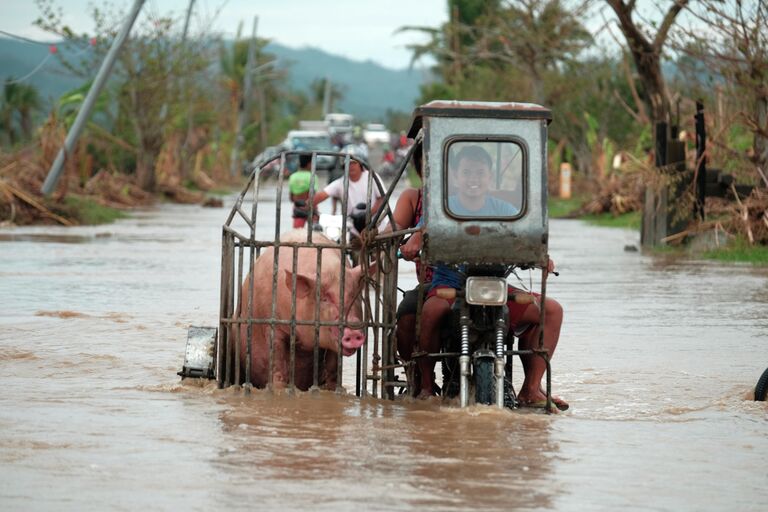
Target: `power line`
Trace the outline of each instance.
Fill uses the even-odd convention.
[[[35,74],[43,68],[43,67],[53,54],[54,53],[48,53],[44,59],[29,73],[23,77],[17,79],[11,80],[5,80],[4,84],[8,85],[22,82],[26,80]]]
[[[37,41],[21,36],[1,30],[0,29],[0,34],[3,34],[9,37],[30,43],[34,44],[43,45],[49,45],[49,43],[41,42],[42,41]]]
[[[0,34],[22,41],[33,44],[47,46],[51,47],[56,45],[56,43],[52,43],[40,41],[33,40],[26,37],[15,34],[2,30],[0,30]],[[62,41],[63,43],[67,42],[71,42],[79,44],[86,44],[86,47],[95,45],[95,38],[91,38],[86,41],[79,39],[72,39],[69,41]]]
[[[58,48],[56,44],[52,44],[35,41],[0,30],[0,33],[31,43],[48,46],[49,52],[33,70],[26,75],[20,78],[11,80],[6,80],[3,84],[14,84],[22,82],[28,79],[41,70],[52,56],[58,52]],[[86,51],[90,49],[96,45],[96,38],[91,38],[88,45],[81,49],[70,57],[77,57],[81,55]]]

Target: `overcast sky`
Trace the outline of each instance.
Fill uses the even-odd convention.
[[[356,60],[371,60],[391,68],[406,68],[409,64],[412,54],[404,46],[409,43],[425,41],[424,35],[413,33],[393,34],[398,28],[407,25],[438,27],[448,19],[446,0],[195,0],[195,12],[192,23],[192,31],[199,32],[209,27],[213,18],[213,30],[233,38],[239,23],[243,21],[245,34],[250,34],[253,16],[259,15],[258,35],[293,48],[311,46]],[[39,40],[50,40],[50,36],[31,25],[40,13],[32,0],[0,0],[0,30]],[[64,22],[77,33],[92,32],[93,24],[89,15],[89,5],[103,6],[103,0],[54,0],[55,4],[61,6],[64,13]],[[146,0],[143,9],[162,14],[171,11],[182,17],[190,0]],[[112,0],[112,4],[122,7],[126,13],[133,4],[133,0]]]

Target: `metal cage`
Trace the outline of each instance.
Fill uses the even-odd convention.
[[[355,160],[367,167],[354,156],[334,152],[284,151],[256,168],[236,200],[222,229],[220,316],[215,363],[215,376],[219,387],[241,386],[249,390],[254,384],[251,378],[252,357],[258,332],[265,331],[269,353],[267,388],[272,389],[277,328],[290,329],[290,337],[288,341],[289,367],[288,389],[296,389],[297,326],[314,327],[312,358],[312,390],[321,387],[321,357],[335,357],[337,366],[336,391],[342,390],[343,362],[341,340],[345,322],[344,315],[334,322],[320,320],[320,291],[323,273],[329,270],[339,274],[340,311],[345,311],[345,274],[350,271],[346,255],[357,248],[363,269],[377,266],[362,288],[362,327],[367,339],[355,356],[355,395],[393,396],[395,362],[395,312],[397,305],[398,246],[403,236],[412,230],[378,232],[379,221],[386,217],[393,226],[392,213],[388,203],[393,187],[387,192],[370,171],[367,186],[367,204],[371,205],[372,192],[376,186],[384,200],[378,213],[372,216],[368,207],[365,226],[355,244],[345,222],[338,243],[331,243],[317,232],[312,201],[318,188],[317,155],[332,155],[344,162],[344,192],[341,204],[342,216],[351,210],[347,202],[350,161]],[[286,159],[302,154],[312,155],[311,182],[315,185],[310,192],[306,234],[301,240],[284,240],[290,217],[284,195]],[[313,319],[297,319],[296,275],[299,253],[306,255],[307,250],[316,253],[315,308]],[[269,250],[274,254],[271,281],[272,303],[271,314],[252,316],[255,297],[270,288],[270,284],[247,278],[259,257]],[[278,259],[283,250],[292,253],[291,313],[286,319],[277,314]],[[320,347],[320,328],[335,327],[338,332],[335,354]],[[338,268],[329,269],[328,251],[341,251]],[[279,161],[279,171],[275,177],[268,177],[267,167]],[[395,177],[395,183],[403,176],[408,157]]]

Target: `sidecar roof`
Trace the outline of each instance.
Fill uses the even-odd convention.
[[[552,120],[551,110],[536,104],[513,102],[484,102],[435,100],[418,107],[414,110],[412,123],[408,133],[408,138],[414,138],[423,125],[423,117],[485,118],[494,119],[545,119],[548,125]]]

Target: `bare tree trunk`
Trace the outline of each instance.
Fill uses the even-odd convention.
[[[763,97],[757,99],[756,110],[756,118],[758,126],[754,136],[755,163],[762,173],[762,177],[768,175],[768,138],[765,134],[768,130],[768,97]]]
[[[616,14],[618,19],[620,28],[626,39],[642,83],[645,89],[653,123],[669,121],[670,103],[661,67],[661,57],[663,46],[676,17],[689,0],[674,0],[661,23],[653,41],[649,41],[632,18],[636,0],[630,0],[626,3],[622,0],[606,0]]]
[[[27,140],[31,138],[32,134],[32,125],[31,112],[29,108],[23,108],[19,109],[20,117],[20,121],[23,138]]]
[[[153,192],[156,186],[155,165],[157,155],[147,151],[140,149],[137,158],[137,181],[142,190]]]

